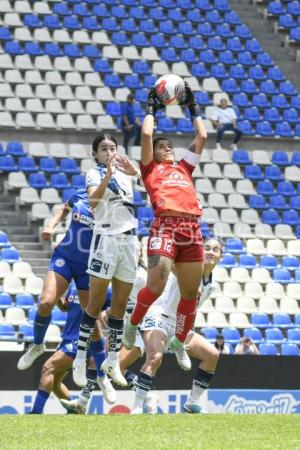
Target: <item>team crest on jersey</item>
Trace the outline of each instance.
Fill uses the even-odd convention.
[[[183,177],[180,173],[176,172],[173,172],[168,176],[172,179],[176,180],[183,179]]]
[[[160,249],[162,245],[162,238],[158,237],[153,237],[150,239],[149,246],[150,250],[153,250]]]
[[[79,221],[80,219],[80,214],[76,212],[74,213],[73,213],[72,217],[74,221]]]
[[[65,264],[65,260],[61,258],[57,259],[55,262],[55,266],[58,267],[63,267]]]

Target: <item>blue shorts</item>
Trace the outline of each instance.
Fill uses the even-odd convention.
[[[76,340],[63,339],[56,349],[56,351],[60,350],[68,356],[73,359],[75,359],[77,351],[77,346],[78,342],[77,338]],[[91,351],[89,349],[87,352],[87,359],[89,359],[92,355]]]
[[[48,267],[48,271],[53,271],[59,274],[64,278],[70,283],[73,278],[74,280],[77,290],[89,290],[89,276],[86,272],[87,268],[87,263],[81,263],[70,259],[66,257],[61,255],[57,250],[54,250]]]

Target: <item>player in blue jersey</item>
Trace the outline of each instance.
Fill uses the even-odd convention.
[[[112,282],[112,295],[111,312],[108,319],[108,346],[107,357],[102,366],[103,370],[108,373],[115,383],[125,387],[127,383],[120,370],[118,354],[121,346],[121,340],[124,324],[123,320],[129,295],[136,277],[136,252],[137,240],[135,231],[137,224],[133,202],[133,177],[140,173],[127,158],[117,153],[117,144],[114,137],[103,134],[95,138],[92,145],[93,156],[97,163],[96,167],[89,170],[86,176],[87,189],[90,203],[95,212],[95,222],[88,266],[90,285],[88,304],[84,312],[80,328],[77,354],[73,366],[73,380],[79,386],[86,385],[86,354],[95,323],[103,304],[108,286]]]
[[[74,282],[72,282],[65,297],[58,300],[57,304],[62,310],[67,311],[67,318],[62,336],[62,340],[54,354],[47,360],[43,366],[38,390],[31,413],[34,414],[42,414],[46,402],[52,390],[63,403],[63,400],[70,400],[68,389],[62,382],[68,371],[72,366],[73,361],[76,355],[78,335],[80,323],[82,316],[82,311],[77,290]],[[111,384],[106,375],[102,376],[99,384],[99,377],[96,369],[92,368],[91,359],[87,372],[87,384],[79,396],[77,408],[69,409],[74,413],[84,413],[91,393],[95,389],[98,382],[104,397],[108,403],[115,403],[116,399],[116,394]],[[104,359],[105,353],[104,348],[102,351]],[[94,351],[90,351],[94,355]]]
[[[53,308],[61,297],[66,291],[73,278],[77,287],[82,308],[86,306],[88,299],[89,280],[86,272],[92,235],[92,229],[94,222],[94,216],[88,200],[86,189],[81,189],[76,191],[55,215],[43,231],[42,234],[43,239],[50,240],[57,225],[65,220],[71,212],[71,222],[64,238],[57,246],[53,252],[45,279],[41,297],[35,317],[34,322],[34,336],[33,343],[25,354],[20,359],[17,366],[20,371],[29,368],[37,357],[46,350],[43,343],[47,329],[51,321],[51,313]]]

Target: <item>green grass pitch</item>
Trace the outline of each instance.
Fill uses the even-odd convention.
[[[296,415],[228,415],[216,414],[214,415],[144,415],[140,416],[120,415],[78,416],[74,415],[64,416],[0,416],[0,450],[8,450],[53,450],[59,449],[88,450],[93,449],[102,450],[153,450],[158,449],[169,450],[205,449],[224,450],[249,450],[273,449],[291,450],[300,449],[300,418]]]

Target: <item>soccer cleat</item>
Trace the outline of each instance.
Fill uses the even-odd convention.
[[[145,400],[145,408],[147,413],[150,414],[157,414],[158,406],[158,395],[152,392],[149,392]]]
[[[169,349],[175,354],[178,364],[182,369],[187,371],[192,369],[191,368],[191,361],[188,355],[184,344],[180,342],[176,337],[171,343]]]
[[[197,403],[189,404],[185,403],[183,406],[182,412],[186,413],[197,414],[201,414],[202,412],[202,408]]]
[[[101,370],[103,370],[106,374],[110,376],[114,383],[120,386],[125,387],[127,386],[127,382],[122,373],[120,369],[119,358],[118,360],[118,355],[116,352],[116,358],[114,359],[110,358],[106,358],[102,364],[101,366]]]
[[[79,406],[78,400],[72,400],[60,399],[60,402],[65,409],[67,410],[68,414],[86,414],[86,408],[80,405]]]
[[[73,380],[77,386],[82,387],[83,387],[87,384],[86,371],[86,360],[81,358],[75,358],[74,362],[73,363]]]
[[[97,382],[102,392],[104,398],[106,402],[110,404],[114,404],[116,401],[116,392],[107,376],[106,375],[102,377],[97,377]]]
[[[137,326],[130,323],[130,320],[128,320],[124,328],[124,330],[122,338],[122,342],[124,346],[127,350],[130,350],[134,345],[136,340]]]
[[[30,367],[33,363],[41,354],[45,352],[45,348],[44,344],[36,345],[38,344],[31,344],[25,354],[20,358],[18,362],[17,367],[19,370],[24,370]]]

